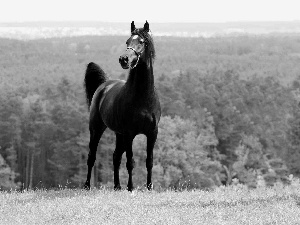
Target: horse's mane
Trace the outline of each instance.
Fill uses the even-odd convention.
[[[153,58],[151,59],[155,59],[156,54],[155,53],[154,42],[152,36],[148,32],[143,29],[145,28],[137,28],[139,29],[135,29],[132,33],[132,35],[138,35],[144,39],[147,46],[146,47],[146,51],[147,57],[149,56]]]

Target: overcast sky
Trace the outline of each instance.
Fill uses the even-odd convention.
[[[79,0],[75,0],[71,1],[67,0],[1,0],[0,9],[0,22],[46,21],[94,21],[129,22],[133,20],[141,22],[147,20],[153,22],[217,22],[240,21],[281,21],[300,20],[300,0],[203,0],[141,0],[137,1],[129,0]]]

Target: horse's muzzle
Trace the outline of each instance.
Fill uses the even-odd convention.
[[[128,69],[129,67],[129,59],[127,55],[123,55],[119,57],[119,62],[121,65],[123,69]]]

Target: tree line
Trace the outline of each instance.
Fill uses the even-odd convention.
[[[271,186],[277,182],[287,183],[289,174],[300,176],[299,131],[300,113],[299,109],[300,91],[299,63],[300,39],[296,36],[287,37],[283,44],[283,37],[243,37],[225,38],[155,38],[158,56],[154,65],[156,77],[155,84],[159,94],[162,107],[162,117],[159,127],[159,135],[154,151],[153,181],[156,188],[211,188],[224,184],[230,184],[234,178],[251,187],[256,187],[259,179]],[[123,37],[84,37],[28,41],[2,40],[0,55],[1,78],[0,113],[0,184],[2,189],[19,188],[34,188],[81,187],[85,179],[87,168],[86,164],[89,138],[88,125],[88,113],[82,84],[85,65],[90,61],[98,62],[112,77],[126,79],[126,72],[120,69],[117,61],[113,62],[121,50]],[[96,186],[102,185],[113,186],[112,154],[115,146],[115,135],[108,130],[104,134],[99,144],[93,179]],[[134,171],[134,183],[142,187],[146,180],[145,161],[146,157],[144,136],[138,136],[134,141],[133,151],[136,164]],[[119,177],[124,187],[127,177],[124,156]]]

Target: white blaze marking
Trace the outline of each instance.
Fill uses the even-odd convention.
[[[132,39],[133,39],[133,40],[138,38],[139,36],[138,35],[134,35]]]

